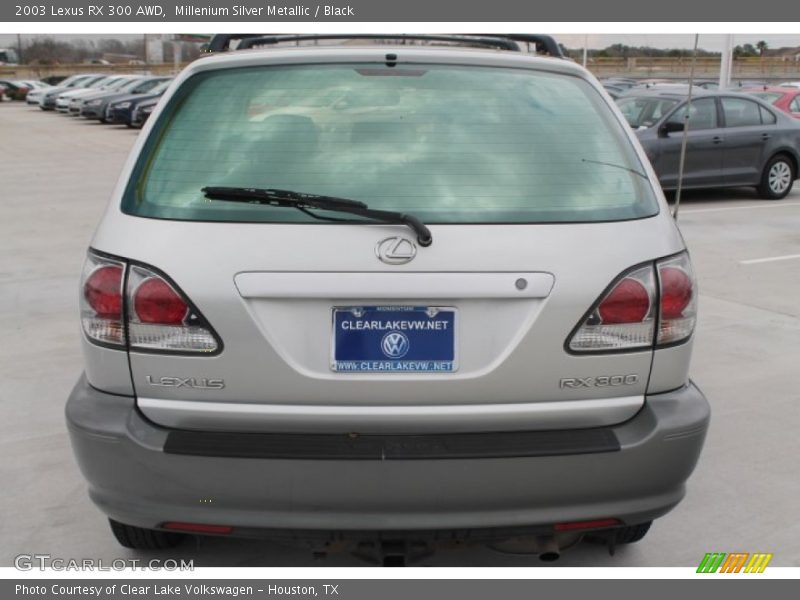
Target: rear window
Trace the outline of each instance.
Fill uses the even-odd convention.
[[[204,72],[187,80],[165,108],[141,153],[122,204],[125,213],[149,217],[186,220],[314,223],[313,217],[293,208],[263,207],[207,200],[200,190],[206,186],[273,188],[359,200],[374,208],[412,213],[428,223],[513,223],[621,220],[653,216],[659,208],[629,140],[600,95],[588,83],[576,77],[519,69],[426,65],[393,68],[374,64],[348,64],[243,68]]]
[[[651,127],[655,124],[678,103],[678,99],[658,97],[642,97],[630,96],[617,99],[617,103],[621,111],[631,127],[635,129],[646,129]]]
[[[785,94],[770,92],[748,92],[752,95],[759,98],[768,103],[773,104],[782,98]]]

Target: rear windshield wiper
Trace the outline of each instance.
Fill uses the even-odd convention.
[[[608,162],[600,161],[585,158],[581,158],[581,162],[601,165],[620,169],[625,170],[629,172],[639,176],[647,180],[648,179],[647,175],[639,171],[632,168],[626,166]]]
[[[316,218],[321,218],[307,210],[314,209],[352,214],[383,223],[406,225],[416,233],[419,245],[425,247],[432,245],[432,235],[430,231],[420,219],[412,215],[393,211],[371,209],[363,202],[323,195],[301,193],[287,190],[255,188],[227,187],[205,187],[201,189],[207,198],[214,200],[272,206],[296,208]]]

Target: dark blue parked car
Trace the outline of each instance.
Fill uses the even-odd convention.
[[[172,78],[164,80],[146,94],[133,94],[115,99],[107,105],[105,118],[108,123],[115,124],[124,124],[129,127],[133,127],[132,120],[134,111],[139,105],[153,100],[157,100],[161,96],[171,83]]]

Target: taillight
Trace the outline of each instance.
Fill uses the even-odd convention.
[[[125,347],[125,332],[123,320],[123,286],[125,267],[123,262],[89,253],[85,263],[81,283],[80,307],[82,327],[85,334],[90,340],[98,344]]]
[[[683,253],[675,257],[657,263],[660,293],[660,314],[657,344],[661,345],[677,343],[686,339],[692,334],[696,322],[697,310],[697,294],[695,278],[687,255]]]
[[[685,252],[673,257],[657,261],[653,264],[642,266],[620,276],[595,305],[571,337],[568,344],[569,349],[574,352],[628,351],[678,343],[691,336],[696,322],[696,283],[688,256]],[[656,334],[656,321],[659,329]]]
[[[575,332],[569,342],[570,350],[577,352],[612,351],[652,347],[656,316],[656,292],[655,279],[652,266],[647,265],[625,274],[616,281],[590,312]]]
[[[129,345],[131,350],[185,353],[213,353],[219,349],[219,344],[209,325],[197,311],[193,309],[188,299],[165,278],[157,272],[141,265],[134,264],[129,267],[127,289],[128,323]]]
[[[161,274],[143,265],[127,264],[125,260],[107,257],[90,252],[85,263],[81,284],[80,308],[83,330],[90,341],[103,345],[145,352],[150,351],[177,353],[193,353],[208,354],[217,352],[221,345],[210,326],[181,291]]]
[[[135,291],[133,305],[136,316],[144,323],[179,325],[183,323],[188,311],[188,305],[172,287],[162,279],[156,277],[152,277],[142,282]]]

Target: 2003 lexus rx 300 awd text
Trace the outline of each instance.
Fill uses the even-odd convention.
[[[71,395],[66,410],[72,444],[93,500],[108,517],[119,542],[132,548],[164,548],[189,533],[271,537],[289,532],[384,539],[446,535],[476,540],[530,535],[550,556],[588,531],[619,543],[636,541],[680,500],[703,446],[710,406],[688,377],[698,293],[687,250],[645,156],[619,111],[592,76],[570,61],[498,49],[385,44],[381,46],[281,47],[223,53],[197,60],[177,78],[144,128],[91,244],[79,288],[85,371]]]

